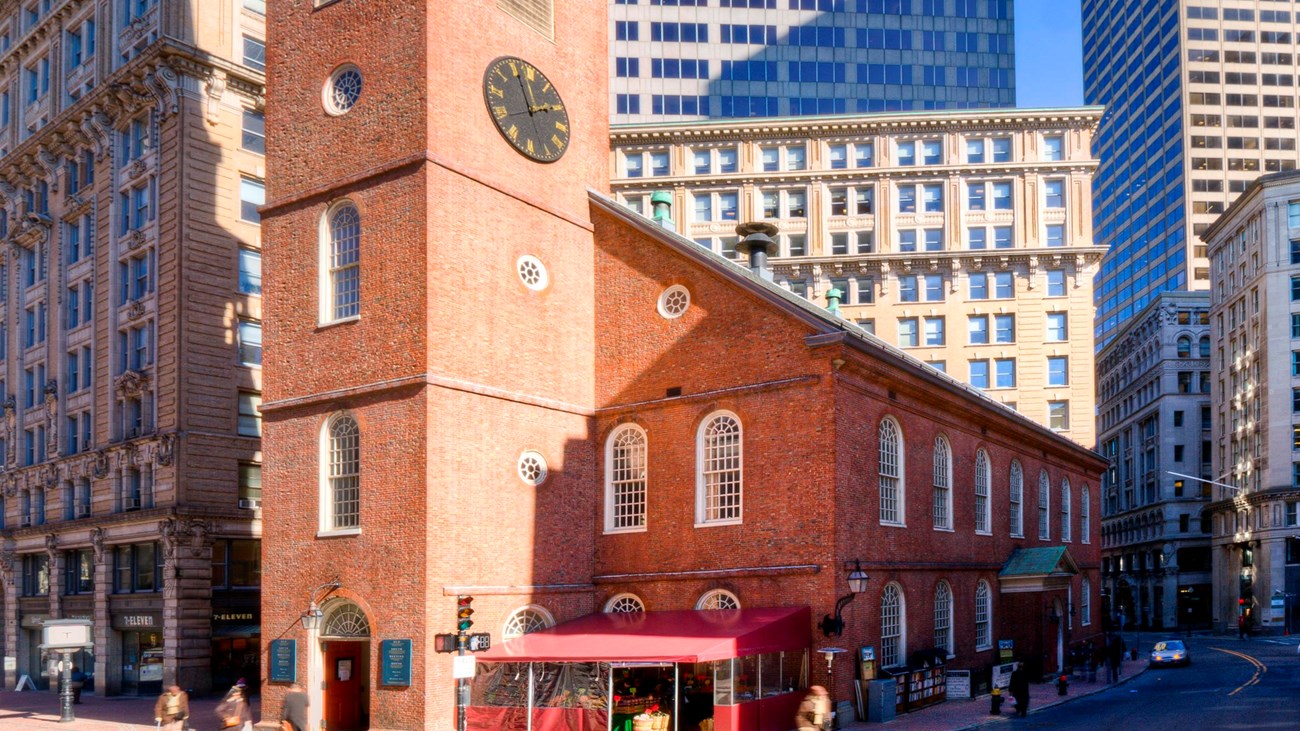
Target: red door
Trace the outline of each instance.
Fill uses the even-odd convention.
[[[367,674],[365,668],[368,657],[368,642],[344,642],[334,641],[326,643],[325,654],[325,683],[323,707],[325,722],[322,726],[329,731],[363,731],[369,725],[363,723],[362,696],[365,691],[364,685]]]

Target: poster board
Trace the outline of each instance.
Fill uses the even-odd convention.
[[[951,698],[964,699],[971,699],[971,670],[948,670],[946,674],[946,684],[947,696]]]

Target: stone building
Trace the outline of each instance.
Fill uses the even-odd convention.
[[[771,254],[774,280],[821,305],[832,287],[844,293],[839,306],[844,316],[939,369],[980,388],[999,401],[1087,446],[1094,444],[1094,351],[1091,338],[1092,280],[1104,250],[1094,244],[1092,230],[1092,173],[1098,163],[1089,146],[1100,108],[907,113],[619,126],[612,129],[612,187],[618,199],[637,211],[648,212],[652,192],[671,192],[678,232],[712,250],[734,258],[736,220],[768,220],[781,226],[780,247]]]
[[[811,640],[846,590],[845,563],[872,572],[869,587],[844,613],[843,643],[880,648],[882,667],[899,670],[920,650],[987,673],[1004,637],[1040,672],[1060,667],[1069,646],[1098,632],[1100,460],[1094,453],[769,280],[640,216],[610,198],[605,2],[424,4],[374,0],[367,3],[280,3],[269,16],[268,157],[274,173],[264,214],[267,263],[266,520],[263,626],[278,641],[266,659],[263,712],[275,715],[290,681],[307,686],[314,722],[336,729],[450,727],[458,709],[452,657],[438,654],[436,635],[455,630],[462,596],[475,612],[464,618],[506,652],[557,624],[606,612],[676,612],[725,619],[775,607],[803,620],[787,630],[799,684],[828,681],[823,662],[807,663]],[[843,660],[831,683],[840,701],[852,696]],[[1086,178],[1062,171],[1075,190],[1086,191]],[[593,644],[574,636],[567,651],[587,652]]]
[[[40,625],[48,618],[86,618],[93,623],[94,648],[77,658],[98,693],[151,694],[168,682],[200,690],[256,675],[259,654],[261,265],[258,205],[263,201],[264,133],[262,109],[265,5],[261,2],[45,2],[8,3],[0,17],[0,237],[6,244],[0,270],[0,390],[4,395],[0,600],[4,623],[5,688],[27,676],[44,686]]]
[[[1300,328],[1300,173],[1292,171],[1261,176],[1204,234],[1211,264],[1211,396],[1214,425],[1212,445],[1213,501],[1205,509],[1211,515],[1214,598],[1213,619],[1217,630],[1231,630],[1242,621],[1253,630],[1284,631],[1289,605],[1300,590],[1300,530],[1296,512],[1300,506]]]
[[[1209,297],[1207,292],[1171,292],[1162,294],[1131,319],[1100,352],[1098,360],[1099,450],[1109,463],[1102,484],[1102,567],[1108,618],[1124,617],[1123,624],[1164,630],[1209,627],[1211,603],[1209,515],[1202,511],[1211,498],[1211,351]]]

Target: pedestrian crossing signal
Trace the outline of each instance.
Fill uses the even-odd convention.
[[[474,611],[471,605],[473,600],[473,596],[458,596],[457,601],[457,627],[458,631],[463,632],[467,631],[474,625],[471,617]]]

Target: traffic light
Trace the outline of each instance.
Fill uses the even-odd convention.
[[[467,631],[474,625],[471,617],[475,610],[471,606],[474,597],[463,595],[457,597],[457,627],[458,631],[463,632]]]
[[[1243,606],[1246,605],[1247,601],[1245,598],[1239,598],[1238,601],[1239,606]]]

